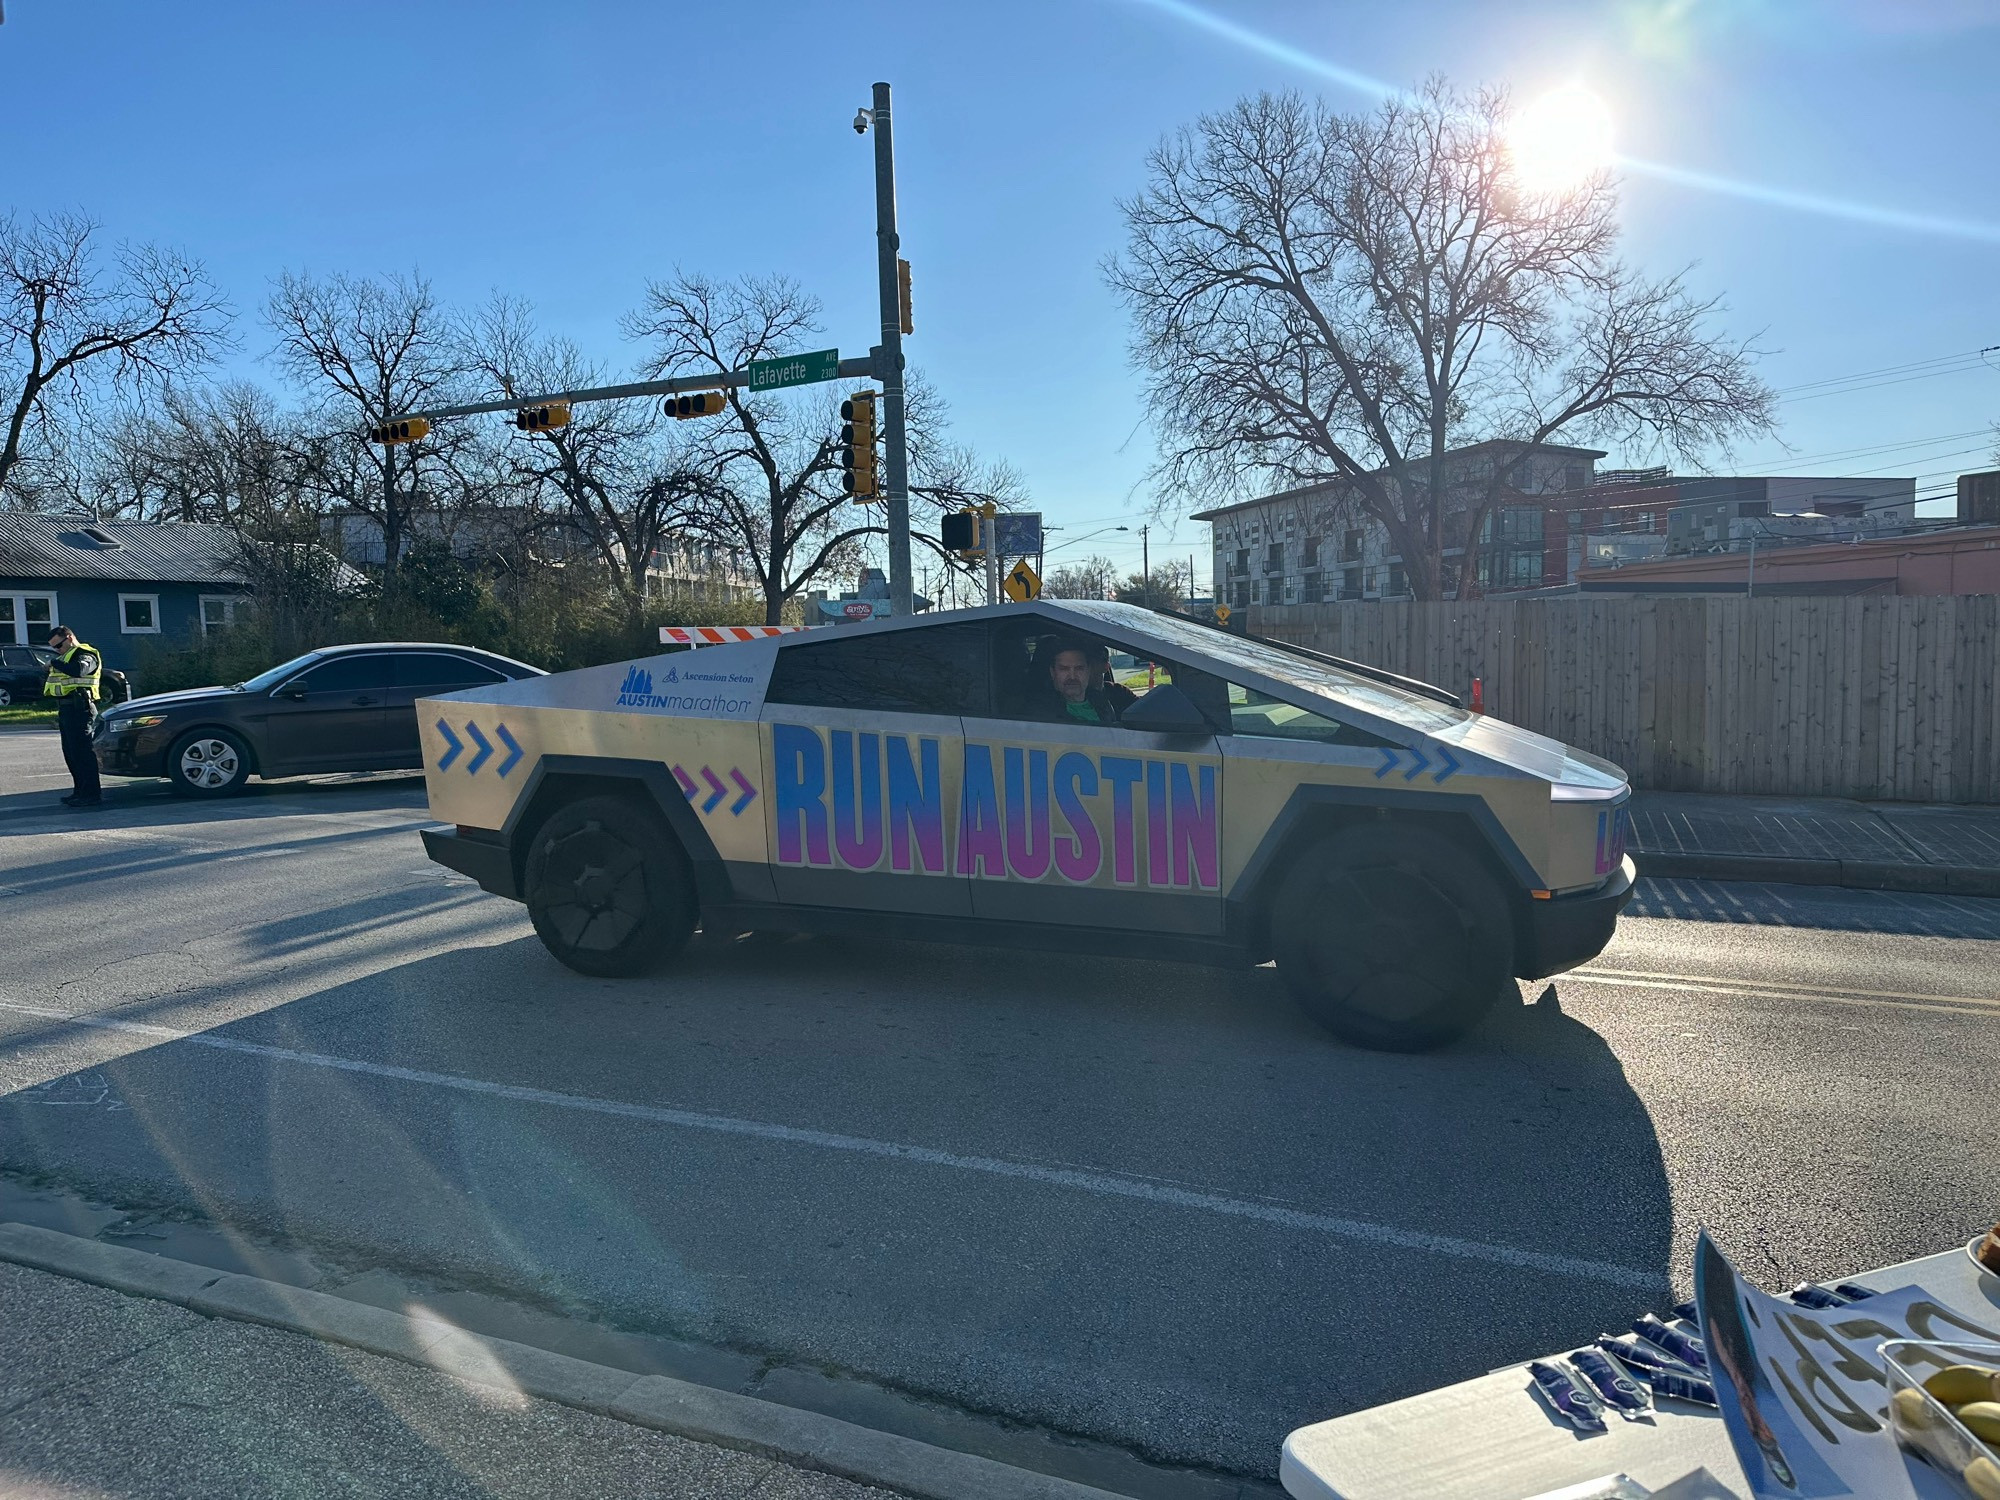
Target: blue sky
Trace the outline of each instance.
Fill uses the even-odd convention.
[[[1727,298],[1731,330],[1762,336],[1765,379],[1785,392],[1780,439],[1743,450],[1739,472],[1911,473],[1934,491],[1960,468],[1985,467],[2000,406],[2000,353],[1849,389],[1797,386],[2000,346],[2000,154],[1992,151],[1991,77],[2000,53],[2000,8],[1986,0],[1524,0],[1486,4],[1212,0],[1202,10],[1266,45],[1204,25],[1180,0],[1013,0],[1008,5],[760,3],[690,6],[575,0],[561,6],[449,0],[405,4],[8,0],[0,38],[0,208],[84,207],[115,236],[171,241],[201,256],[244,315],[245,373],[267,340],[253,318],[277,270],[424,271],[448,299],[476,301],[495,287],[531,297],[544,321],[617,365],[633,357],[616,327],[649,278],[679,267],[792,274],[826,301],[829,344],[860,353],[872,339],[873,245],[869,146],[847,124],[877,77],[894,83],[905,255],[914,263],[916,332],[908,352],[952,403],[957,435],[1018,464],[1062,540],[1138,565],[1135,534],[1085,535],[1144,511],[1151,442],[1125,355],[1125,323],[1098,270],[1122,239],[1115,200],[1141,183],[1144,152],[1164,133],[1251,90],[1299,87],[1356,110],[1372,102],[1336,72],[1402,86],[1439,70],[1460,84],[1506,83],[1522,98],[1577,80],[1609,100],[1626,156],[1850,206],[1968,222],[1973,233],[1914,230],[1627,174],[1626,255],[1653,271],[1695,262],[1694,285]],[[1187,521],[1155,534],[1157,556],[1204,550],[1206,528]]]

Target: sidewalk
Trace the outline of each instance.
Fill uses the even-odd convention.
[[[433,1370],[288,1332],[199,1314],[163,1301],[135,1297],[14,1264],[0,1263],[0,1485],[9,1497],[225,1497],[237,1495],[503,1497],[721,1497],[763,1500],[887,1500],[890,1492],[510,1392],[468,1384]]]
[[[1642,876],[1684,877],[1825,885],[1934,894],[2000,896],[2000,807],[1859,802],[1816,798],[1795,799],[1691,793],[1635,792],[1630,803],[1634,827],[1631,850]]]

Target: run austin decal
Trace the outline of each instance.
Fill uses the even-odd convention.
[[[1116,885],[1194,892],[1220,890],[1218,766],[1189,760],[966,742],[956,806],[946,806],[941,741],[931,738],[812,728],[774,723],[772,801],[779,865],[1039,881],[1052,874],[1074,884],[1093,884],[1107,873]]]

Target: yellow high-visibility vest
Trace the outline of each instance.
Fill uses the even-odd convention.
[[[43,694],[53,699],[81,694],[93,702],[98,698],[101,670],[101,656],[93,647],[78,641],[52,663]],[[70,670],[69,663],[80,653],[88,653],[93,665],[87,674],[75,675]]]

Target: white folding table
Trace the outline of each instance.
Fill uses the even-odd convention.
[[[1294,1430],[1283,1444],[1280,1477],[1287,1492],[1297,1500],[1518,1500],[1621,1472],[1651,1489],[1661,1488],[1700,1465],[1748,1500],[1749,1490],[1718,1412],[1673,1401],[1657,1401],[1652,1423],[1609,1418],[1605,1434],[1582,1434],[1552,1418],[1532,1393],[1525,1362],[1475,1379]],[[2000,1317],[2000,1279],[1980,1272],[1961,1248],[1848,1278],[1877,1292],[1919,1285],[1945,1308],[1988,1324]]]

